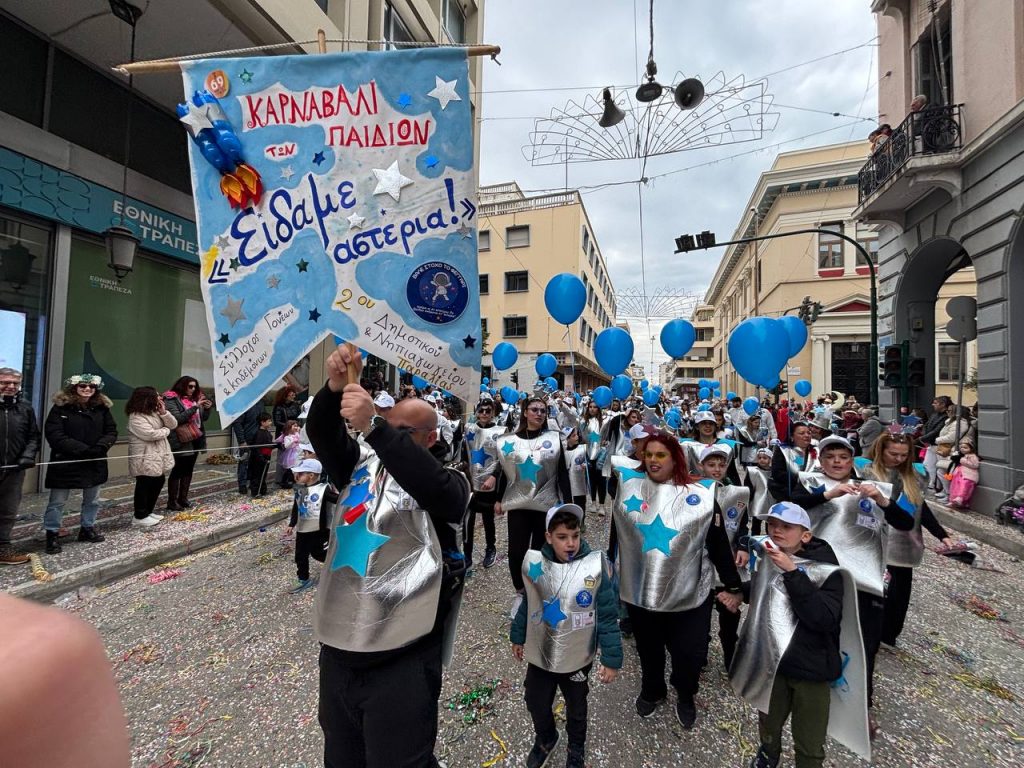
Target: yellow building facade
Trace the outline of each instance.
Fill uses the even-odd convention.
[[[555,377],[561,385],[582,392],[610,381],[594,360],[593,343],[601,330],[616,325],[614,289],[595,232],[579,193],[574,190],[527,198],[515,182],[481,187],[479,195],[479,260],[481,319],[488,354],[502,340],[513,344],[520,353],[515,367],[499,372],[490,367],[490,354],[484,355],[484,375],[491,379],[491,387],[510,384],[528,390],[537,379],[534,364],[538,355],[551,352],[559,362]],[[568,328],[557,323],[546,310],[543,293],[550,278],[562,272],[579,276],[587,288],[587,304],[580,318]]]

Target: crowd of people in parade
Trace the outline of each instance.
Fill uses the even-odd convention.
[[[913,570],[922,560],[925,530],[948,546],[953,543],[930,509],[927,497],[967,507],[977,475],[976,430],[970,412],[938,396],[930,414],[906,411],[886,426],[871,408],[832,392],[806,403],[710,398],[700,402],[668,393],[608,402],[542,386],[509,399],[486,390],[468,415],[439,391],[403,386],[396,399],[378,380],[363,378],[359,354],[342,345],[327,359],[328,384],[305,402],[291,385],[276,392],[270,413],[259,402],[231,425],[245,460],[238,464],[238,493],[265,494],[273,449],[278,451],[276,483],[294,492],[288,532],[295,535],[296,593],[316,588],[314,631],[320,646],[320,721],[325,737],[325,766],[348,765],[355,754],[371,765],[433,765],[442,668],[451,658],[464,581],[474,574],[477,516],[485,528],[481,569],[496,565],[498,520],[507,525],[511,654],[526,664],[525,701],[537,734],[526,765],[543,766],[560,738],[550,708],[559,689],[566,702],[567,767],[584,766],[590,672],[601,684],[613,682],[624,662],[622,636],[635,641],[641,680],[634,707],[639,718],[651,717],[675,690],[675,715],[684,729],[696,727],[699,675],[708,662],[713,619],[734,690],[758,710],[761,743],[752,767],[779,765],[784,724],[790,719],[797,765],[822,765],[827,733],[863,755],[879,727],[872,713],[874,660],[881,644],[896,645],[910,605]],[[145,529],[161,523],[155,507],[167,476],[167,510],[188,509],[190,484],[212,404],[193,377],[183,376],[164,392],[141,386],[128,399],[129,467],[136,480],[134,524]],[[52,459],[47,475],[46,552],[60,552],[61,514],[72,488],[84,492],[79,541],[103,542],[96,524],[97,501],[117,429],[99,377],[83,373],[67,379],[43,425]],[[20,373],[1,369],[0,411],[5,433],[0,480],[0,562],[24,562],[10,543],[24,472],[35,464],[42,436],[31,407],[19,399]],[[610,518],[608,541],[587,541],[587,524],[594,516]],[[310,557],[324,564],[318,580],[310,575]],[[785,627],[765,617],[789,616]]]

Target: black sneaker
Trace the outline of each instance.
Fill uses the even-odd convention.
[[[58,554],[62,552],[62,546],[59,541],[59,532],[47,530],[46,533],[46,543],[45,552],[48,554]]]
[[[585,768],[584,755],[584,748],[569,746],[567,753],[566,768]]]
[[[238,490],[239,495],[240,495],[244,496],[248,494],[248,489],[244,487],[239,487]]]
[[[552,751],[558,743],[559,737],[556,732],[555,740],[545,745],[541,743],[539,739],[535,740],[535,744],[528,755],[526,761],[527,768],[543,768],[547,763]]]
[[[97,543],[105,541],[105,537],[94,527],[81,527],[78,534],[77,539],[79,541],[86,541],[92,543]]]
[[[626,617],[619,620],[619,627],[621,635],[626,638],[630,638],[633,636],[632,623],[630,618]]]
[[[641,697],[637,697],[635,704],[638,715],[642,718],[647,718],[654,714],[657,708],[665,699],[664,697],[652,702],[644,699]]]
[[[676,715],[679,722],[685,730],[690,730],[693,728],[697,718],[696,706],[692,697],[680,695],[676,705]]]
[[[495,562],[496,556],[496,552],[494,548],[488,548],[485,553],[485,555],[482,564],[485,569],[487,569],[493,566]]]
[[[749,768],[777,768],[779,762],[779,758],[771,758],[764,752],[764,748],[762,746],[749,764]]]

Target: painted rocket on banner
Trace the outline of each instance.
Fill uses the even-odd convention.
[[[225,420],[232,420],[274,387],[323,338],[336,335],[466,400],[476,396],[480,374],[481,344],[472,122],[466,51],[443,49],[203,60],[182,63],[186,99],[177,112],[188,133],[201,262],[201,279],[211,336],[218,408]]]

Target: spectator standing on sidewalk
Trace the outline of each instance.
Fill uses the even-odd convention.
[[[298,402],[295,388],[287,384],[275,393],[272,411],[274,426],[274,440],[282,435],[289,421],[297,421],[302,411],[302,405]],[[282,458],[283,450],[279,449],[275,477],[275,481],[279,487],[290,488],[292,484],[286,482],[285,474],[287,467],[283,465]]]
[[[248,451],[251,445],[256,444],[256,435],[259,428],[260,417],[263,412],[263,400],[256,402],[233,422],[231,427],[239,448],[239,458],[237,468],[237,482],[239,494],[246,495],[248,488]]]
[[[30,404],[21,400],[21,372],[12,368],[0,368],[0,434],[3,438],[0,442],[0,516],[0,564],[19,564],[29,562],[29,557],[12,546],[11,537],[22,495],[24,472],[34,466],[40,443],[40,433],[34,410]]]
[[[929,416],[918,441],[925,447],[925,454],[923,462],[928,475],[928,487],[933,490],[938,490],[940,486],[936,465],[939,457],[934,444],[947,420],[947,411],[952,402],[948,396],[942,395],[934,398],[931,404],[934,412]]]
[[[169,476],[167,510],[180,511],[194,506],[187,499],[199,450],[205,449],[205,434],[201,423],[209,418],[212,402],[204,396],[196,379],[189,376],[181,376],[163,396],[166,408],[177,421],[177,425],[167,437],[174,456],[174,466]]]
[[[174,468],[174,459],[167,437],[177,425],[177,419],[167,411],[165,404],[154,387],[136,387],[125,406],[125,411],[128,416],[129,450],[129,474],[136,479],[133,502],[134,516],[132,525],[142,527],[152,527],[162,520],[164,516],[153,513],[165,480],[165,475]]]
[[[100,488],[108,479],[107,453],[117,440],[117,426],[110,411],[111,401],[100,392],[104,383],[99,376],[86,373],[69,377],[55,397],[44,427],[45,437],[51,448],[51,465],[46,475],[45,486],[50,489],[49,501],[44,514],[47,554],[61,553],[59,534],[64,507],[72,489],[82,489],[83,497],[78,540],[96,543],[106,540],[95,527]]]

